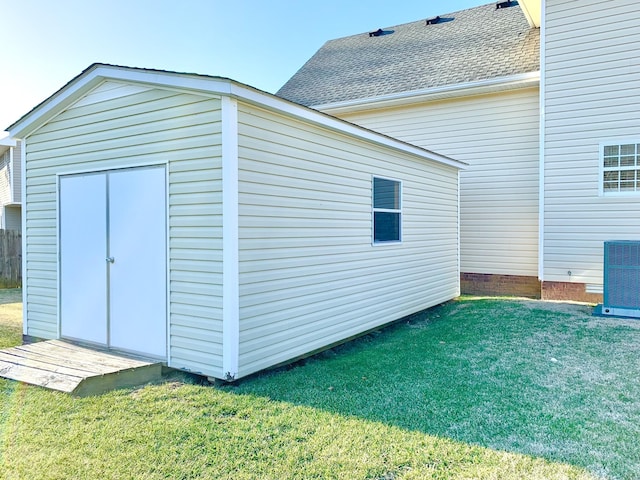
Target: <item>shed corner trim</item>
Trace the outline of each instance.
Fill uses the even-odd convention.
[[[236,100],[226,96],[222,96],[222,195],[223,265],[223,331],[222,342],[223,356],[221,377],[228,381],[234,380],[238,376],[239,364],[239,238],[239,211],[238,164],[238,106]]]

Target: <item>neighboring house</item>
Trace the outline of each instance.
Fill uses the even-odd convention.
[[[21,147],[20,143],[7,137],[0,140],[0,228],[8,230],[14,230],[21,231]]]
[[[24,249],[24,335],[46,339],[67,338],[163,359],[169,366],[229,381],[322,349],[407,315],[451,299],[459,294],[458,235],[458,161],[343,121],[224,78],[94,64],[9,128],[11,135],[23,141],[26,179]]]
[[[279,95],[417,145],[424,145],[471,164],[461,175],[461,290],[471,293],[504,293],[534,295],[550,299],[601,300],[603,277],[603,242],[607,240],[639,240],[640,236],[640,131],[637,112],[640,101],[640,4],[629,2],[550,0],[522,0],[518,2],[498,2],[421,21],[327,42],[279,91]]]

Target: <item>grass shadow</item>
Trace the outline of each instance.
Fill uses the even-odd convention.
[[[0,288],[0,305],[16,303],[22,303],[22,288]]]
[[[594,320],[589,306],[499,299],[469,299],[448,303],[413,316],[389,327],[301,362],[294,366],[263,373],[225,389],[237,393],[263,396],[271,399],[315,408],[349,417],[355,417],[498,450],[520,453],[575,465],[607,478],[640,478],[640,450],[637,445],[640,431],[640,331],[634,321]]]

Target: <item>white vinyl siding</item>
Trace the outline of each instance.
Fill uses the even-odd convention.
[[[57,261],[56,175],[81,171],[99,171],[154,163],[168,164],[169,264],[170,288],[170,366],[205,374],[218,375],[221,369],[222,281],[220,122],[220,99],[107,81],[28,137],[26,145],[26,232],[27,265],[24,274],[27,297],[26,311],[28,334],[36,337],[53,338],[57,337]]]
[[[5,206],[3,214],[4,216],[3,222],[5,230],[10,230],[21,231],[21,208],[18,204],[17,206]]]
[[[353,138],[244,104],[239,104],[239,216],[240,304],[240,376],[245,375],[330,345],[372,328],[450,299],[458,294],[457,218],[457,170],[387,148],[374,146]],[[372,246],[372,175],[402,181],[403,242],[380,248]]]
[[[443,101],[439,101],[400,107],[339,115],[345,119],[383,133],[468,163],[469,167],[460,173],[461,271],[468,273],[538,276],[539,104],[538,88]]]
[[[640,108],[640,93],[637,88],[640,77],[640,51],[637,46],[640,35],[640,2],[606,2],[591,0],[576,2],[548,0],[546,4],[545,145],[544,280],[602,284],[603,242],[609,240],[627,240],[640,239],[640,196],[632,194],[600,194],[602,187],[600,148],[602,142],[621,141],[638,138],[638,112]]]
[[[21,157],[21,142],[18,141],[16,147],[13,148],[13,155],[12,160],[13,164],[12,179],[12,203],[20,203],[22,199],[22,180]]]
[[[11,186],[11,166],[10,162],[11,156],[11,148],[10,148],[0,155],[0,205],[4,205],[12,201]]]
[[[16,146],[6,149],[0,156],[0,228],[21,231],[21,213],[20,205],[14,205],[20,203],[21,199],[21,143],[16,141]],[[12,205],[7,208],[7,204]]]

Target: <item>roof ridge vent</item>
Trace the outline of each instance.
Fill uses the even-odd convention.
[[[501,1],[496,3],[496,9],[508,8],[514,6],[518,5],[518,2],[514,0],[508,0],[506,1]]]

